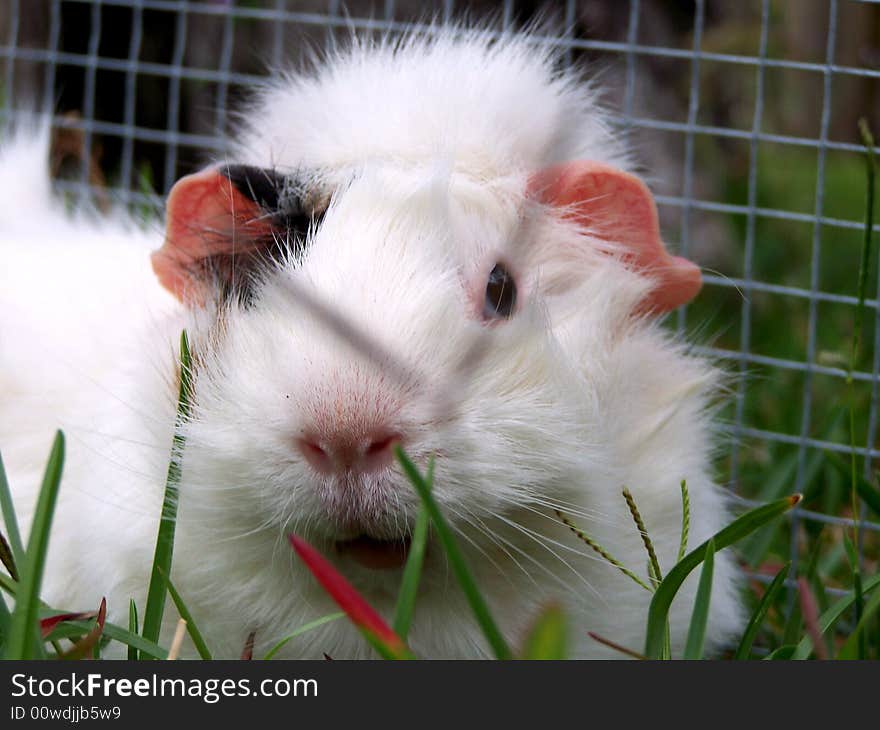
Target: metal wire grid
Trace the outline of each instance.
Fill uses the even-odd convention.
[[[731,430],[731,484],[737,484],[743,439],[789,444],[797,447],[797,470],[793,490],[803,489],[808,453],[812,448],[850,454],[850,445],[811,437],[813,377],[817,375],[846,379],[847,370],[817,363],[817,323],[820,303],[855,305],[857,297],[820,290],[820,260],[824,230],[862,230],[861,221],[829,217],[824,213],[826,161],[828,151],[861,152],[859,145],[829,139],[833,79],[841,77],[880,79],[880,69],[838,64],[835,60],[840,6],[844,3],[878,4],[878,0],[829,0],[825,57],[822,63],[768,57],[771,0],[760,0],[761,30],[757,56],[704,51],[703,47],[707,0],[695,0],[690,49],[640,44],[641,0],[630,0],[625,41],[578,37],[572,33],[537,40],[568,48],[616,54],[624,67],[625,88],[618,122],[623,128],[655,130],[681,135],[684,140],[681,194],[656,196],[659,205],[681,210],[680,252],[686,256],[691,247],[692,215],[701,212],[743,215],[746,222],[743,275],[735,278],[709,273],[704,280],[711,286],[737,288],[743,292],[739,348],[732,350],[704,346],[701,351],[736,363],[742,376],[755,366],[803,373],[801,430],[795,434],[769,430],[744,422],[747,379],[742,377],[736,390],[735,415]],[[57,118],[58,126],[83,130],[85,160],[90,160],[95,134],[121,137],[120,178],[125,184],[111,192],[125,202],[161,202],[159,197],[132,188],[135,142],[152,142],[165,146],[163,192],[173,184],[182,146],[222,153],[231,85],[249,85],[261,77],[233,69],[234,21],[244,19],[273,25],[270,60],[279,65],[285,57],[284,28],[288,23],[331,30],[353,27],[363,30],[396,31],[412,27],[395,19],[395,0],[385,0],[369,19],[346,14],[340,1],[329,0],[322,13],[293,9],[298,3],[272,0],[244,5],[231,0],[188,2],[177,0],[63,0],[70,4],[90,4],[91,30],[86,53],[69,53],[60,48],[62,0],[51,0],[46,47],[26,47],[18,43],[24,0],[0,0],[7,5],[8,37],[0,40],[0,58],[5,60],[4,87],[7,91],[4,116],[16,116],[15,62],[32,62],[44,65],[44,108],[52,108],[56,69],[61,65],[79,67],[85,71],[81,119]],[[763,142],[817,150],[815,202],[812,214],[758,206],[758,150]],[[819,133],[816,138],[764,132],[766,73],[770,68],[820,73],[823,83]],[[812,225],[812,243],[809,287],[796,287],[756,279],[753,264],[756,242],[756,221],[760,218]],[[751,352],[752,314],[751,293],[762,292],[807,301],[809,308],[806,356],[802,361],[773,357]],[[746,205],[700,199],[694,194],[695,146],[699,134],[749,143],[748,191]],[[756,91],[751,128],[746,130],[700,123],[700,65],[710,62],[754,70]],[[686,120],[680,123],[636,115],[637,60],[646,57],[679,59],[690,63],[690,81]],[[182,81],[202,81],[216,84],[214,99],[215,134],[198,134],[180,131]],[[214,69],[184,65],[188,22],[198,14],[222,20],[223,27]],[[880,316],[875,316],[872,370],[853,373],[853,379],[870,387],[870,408],[866,442],[855,451],[865,459],[865,477],[870,477],[880,449],[876,448],[880,362]],[[135,104],[140,76],[153,76],[169,79],[165,129],[136,126]],[[166,11],[173,20],[174,45],[170,64],[140,60],[144,39],[144,11]],[[96,75],[100,69],[125,73],[124,116],[122,124],[95,119]],[[102,8],[115,6],[132,9],[128,57],[112,58],[98,54],[102,28]],[[800,509],[792,516],[791,559],[797,567],[797,524],[801,519],[850,526],[853,520]],[[63,186],[80,194],[89,191],[88,165],[82,165],[79,180]],[[514,0],[505,0],[498,10],[505,28],[515,18]],[[441,18],[454,18],[457,8],[452,0],[431,6]],[[565,27],[573,28],[577,0],[567,0],[564,10]],[[686,307],[677,312],[676,326],[680,332],[688,326]],[[880,524],[861,520],[866,530],[880,531]],[[871,298],[865,305],[876,312],[879,302]]]

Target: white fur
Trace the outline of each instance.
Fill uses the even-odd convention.
[[[172,435],[176,398],[176,342],[183,327],[189,331],[197,358],[194,417],[187,427],[173,577],[216,654],[234,658],[254,630],[258,654],[298,626],[335,609],[287,546],[286,535],[294,530],[331,555],[342,509],[376,534],[401,535],[413,521],[418,499],[396,468],[389,479],[370,478],[342,499],[335,484],[311,471],[292,441],[318,420],[363,418],[367,402],[405,435],[407,450],[420,465],[437,453],[435,496],[457,530],[470,565],[505,633],[517,644],[541,605],[554,600],[566,608],[574,657],[612,655],[586,636],[590,630],[640,651],[649,596],[579,541],[553,515],[555,504],[637,573],[645,574],[646,555],[620,493],[626,485],[636,498],[665,570],[674,563],[681,523],[679,481],[687,478],[692,506],[691,546],[729,521],[725,499],[711,479],[712,424],[707,410],[718,375],[633,310],[652,282],[592,247],[588,234],[524,200],[526,175],[554,162],[588,158],[628,169],[627,153],[609,132],[592,88],[574,74],[558,71],[553,53],[517,36],[493,43],[484,34],[448,32],[336,53],[311,74],[279,76],[244,113],[233,161],[285,169],[314,169],[338,191],[302,262],[290,262],[267,274],[252,308],[231,308],[220,317],[183,308],[154,280],[147,256],[162,240],[122,217],[65,216],[51,200],[41,171],[42,146],[20,140],[6,146],[0,158],[0,390],[0,446],[25,527],[54,429],[65,429],[68,451],[43,597],[60,608],[89,609],[107,595],[111,621],[124,622],[130,597],[143,609]],[[431,543],[409,643],[423,657],[480,657],[488,653],[439,547]],[[472,315],[486,274],[501,257],[519,278],[521,309],[511,321],[487,329]],[[711,648],[727,642],[742,624],[734,559],[727,550],[717,557],[709,629]],[[347,623],[339,620],[289,642],[286,657],[369,657],[367,645]],[[348,344],[316,317],[295,291],[328,304],[406,366],[399,378]],[[336,564],[384,615],[392,611],[401,572],[374,572],[341,557]],[[696,583],[689,579],[671,611],[672,650],[681,652]],[[485,352],[462,377],[452,377],[463,355],[485,341]]]

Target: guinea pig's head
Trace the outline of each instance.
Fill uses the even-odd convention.
[[[520,513],[564,505],[592,470],[605,469],[600,400],[589,373],[602,365],[603,353],[627,330],[692,298],[701,285],[696,266],[668,253],[660,239],[654,200],[641,180],[599,162],[578,161],[492,180],[476,179],[450,167],[376,163],[342,172],[217,165],[178,181],[168,200],[166,242],[152,260],[161,283],[210,324],[196,340],[192,417],[186,428],[183,488],[220,538],[264,533],[271,542],[292,531],[310,539],[354,573],[401,567],[419,501],[393,454],[398,444],[423,470],[435,459],[434,496],[452,523],[477,550],[494,526],[515,523]]]

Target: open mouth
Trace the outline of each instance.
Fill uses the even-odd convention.
[[[336,546],[340,553],[349,556],[365,567],[378,570],[389,570],[403,567],[407,559],[410,546],[410,537],[392,540],[382,540],[365,535],[361,535],[353,539],[337,542]]]

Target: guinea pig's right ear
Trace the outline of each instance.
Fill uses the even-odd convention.
[[[268,252],[275,246],[275,216],[278,206],[278,191],[283,184],[274,171],[239,165],[222,165],[207,168],[182,178],[173,187],[168,197],[166,208],[166,231],[164,245],[151,255],[152,266],[161,284],[181,301],[191,305],[201,306],[211,299],[217,288],[229,286],[237,268]]]

